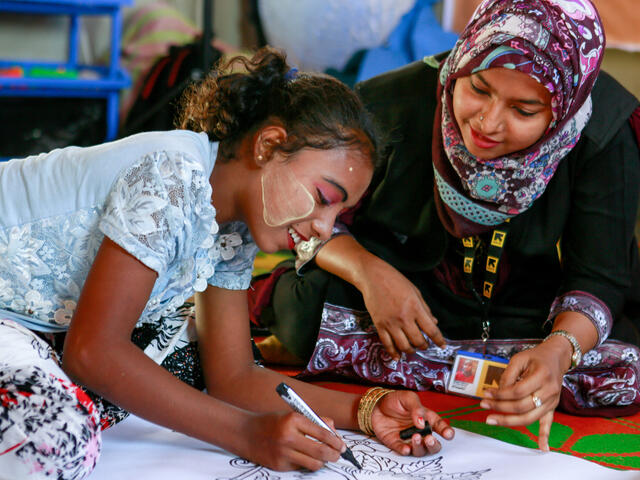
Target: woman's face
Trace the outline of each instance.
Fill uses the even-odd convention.
[[[551,94],[547,89],[527,74],[514,70],[503,68],[493,68],[457,79],[453,94],[453,113],[461,132],[463,141],[468,151],[479,159],[492,159],[525,149],[535,143],[546,131],[552,119]]]
[[[372,178],[373,168],[370,159],[357,149],[351,148],[338,148],[327,150],[304,148],[290,156],[286,162],[282,156],[277,153],[262,168],[260,183],[252,194],[251,208],[247,209],[246,221],[259,248],[265,252],[273,252],[284,249],[292,249],[298,242],[306,240],[314,236],[324,240],[330,238],[336,217],[342,211],[355,205],[364,193]]]

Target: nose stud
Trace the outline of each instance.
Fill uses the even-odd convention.
[[[481,123],[484,119],[484,116],[482,115],[481,116],[480,114],[479,119]]]

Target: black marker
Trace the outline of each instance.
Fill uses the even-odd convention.
[[[401,439],[406,440],[412,438],[413,434],[418,433],[422,436],[428,435],[432,433],[432,430],[429,424],[425,424],[425,426],[422,430],[414,426],[403,430],[399,434]]]
[[[301,414],[314,423],[328,430],[340,438],[313,410],[309,407],[293,389],[283,382],[276,387],[276,391],[287,404],[295,411]],[[345,451],[341,453],[341,457],[347,460],[359,469],[363,468],[357,461],[348,446]]]

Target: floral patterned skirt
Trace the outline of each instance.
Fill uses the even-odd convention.
[[[74,384],[62,370],[60,361],[64,334],[46,334],[38,335],[13,321],[0,318],[0,480],[53,478],[60,480],[85,478],[93,469],[99,457],[101,446],[101,431],[127,417],[128,413],[97,395]],[[173,314],[163,318],[157,323],[137,326],[131,338],[149,356],[180,379],[200,390],[204,387],[195,337],[193,304],[185,304]]]
[[[420,390],[446,391],[456,351],[461,350],[482,353],[484,348],[482,340],[447,340],[447,347],[442,349],[431,343],[427,349],[410,354],[403,354],[398,362],[389,356],[381,343],[368,313],[325,303],[316,346],[301,377],[307,377],[320,374],[335,374],[374,383]],[[631,415],[640,410],[640,350],[634,345],[614,340],[608,340],[598,347],[586,353],[580,365],[565,374],[559,408],[565,412],[579,415],[612,416]],[[487,354],[508,358],[539,343],[542,339],[508,339],[504,340],[488,340],[486,347]]]

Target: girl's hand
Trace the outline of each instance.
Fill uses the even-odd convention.
[[[499,389],[485,390],[484,398],[479,405],[483,408],[507,414],[492,414],[487,417],[487,424],[508,426],[527,425],[539,420],[540,424],[538,439],[539,449],[549,451],[548,440],[554,411],[559,402],[564,373],[569,369],[571,352],[567,347],[568,343],[563,339],[556,337],[541,343],[537,346],[514,355],[501,377]]]
[[[242,432],[242,438],[247,439],[244,450],[247,459],[253,462],[267,467],[273,470],[282,471],[294,470],[303,468],[314,471],[323,467],[326,462],[335,462],[339,460],[340,454],[346,447],[343,441],[333,433],[315,424],[300,414],[293,412],[283,414],[272,413],[256,415],[249,423],[248,428]],[[323,418],[332,428],[334,423],[329,419]]]
[[[381,341],[385,348],[394,359],[399,359],[398,351],[412,353],[416,349],[424,349],[428,347],[428,343],[424,337],[423,332],[435,343],[441,347],[445,347],[445,340],[437,326],[438,321],[433,315],[424,300],[420,292],[408,279],[392,266],[382,261],[378,261],[369,265],[367,275],[361,278],[358,287],[363,295],[366,307],[376,328]]]
[[[384,396],[378,403],[373,411],[371,420],[373,429],[378,439],[385,445],[397,453],[403,455],[421,456],[437,453],[441,448],[441,444],[435,436],[427,435],[423,437],[416,432],[408,443],[400,438],[400,431],[413,426],[424,428],[425,422],[429,424],[434,432],[448,440],[454,439],[454,430],[432,410],[426,408],[422,405],[418,396],[415,392],[407,391],[395,391]]]

